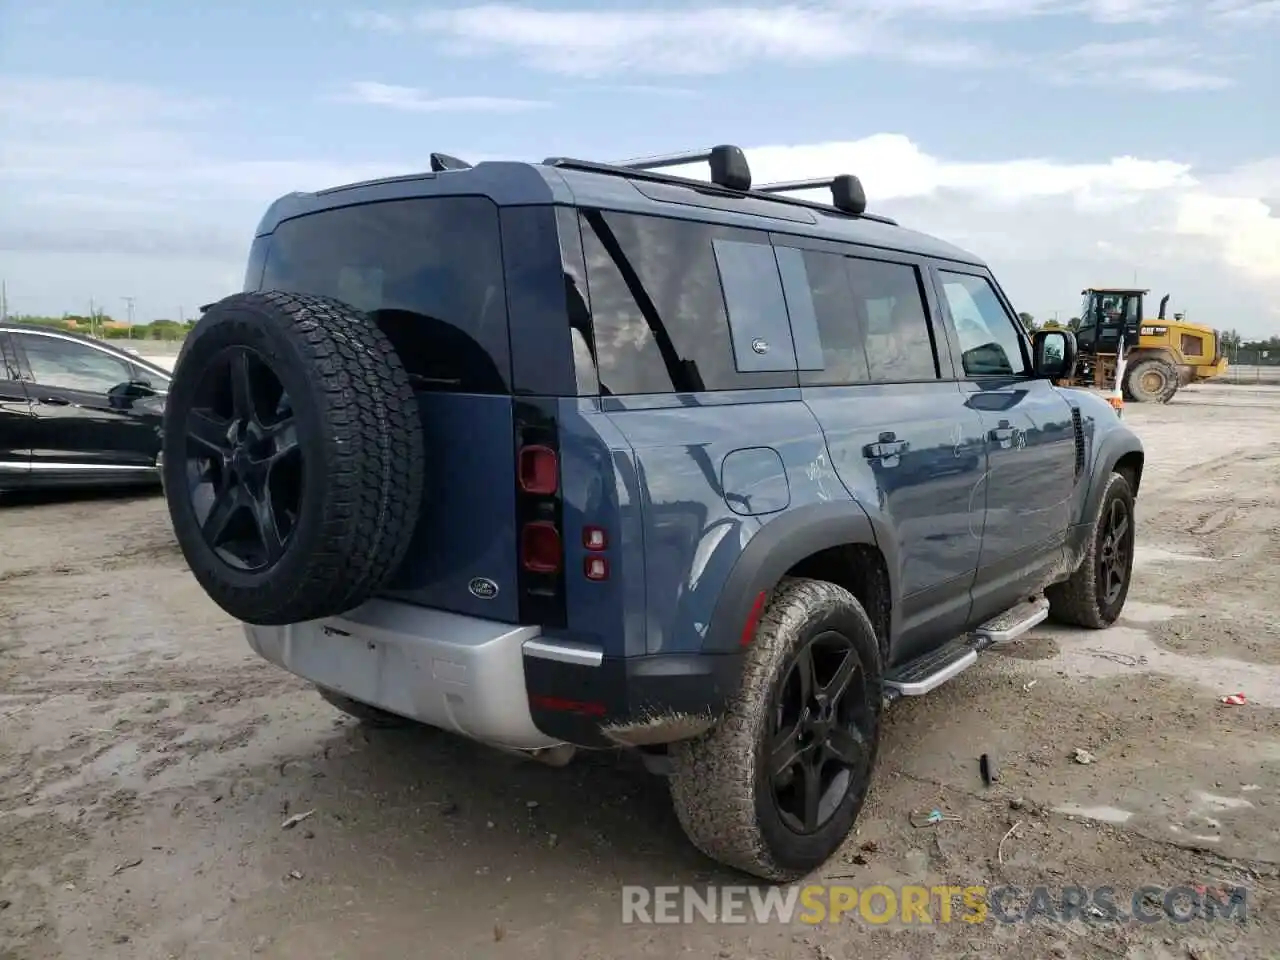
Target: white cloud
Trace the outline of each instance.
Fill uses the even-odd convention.
[[[1280,219],[1270,215],[1265,197],[1280,195],[1280,158],[1247,165],[1213,177],[1198,177],[1188,163],[1122,156],[1090,163],[1067,163],[1043,157],[981,163],[952,162],[929,154],[903,135],[882,134],[856,141],[796,146],[764,146],[747,150],[755,182],[817,178],[848,172],[861,177],[872,210],[895,216],[904,226],[947,238],[989,261],[1019,307],[1039,315],[1058,308],[1068,317],[1083,286],[1133,283],[1172,293],[1173,306],[1200,321],[1257,333],[1276,331],[1272,305],[1280,301]],[[686,174],[705,179],[705,171],[689,167]]]
[[[873,210],[895,216],[906,226],[948,239],[988,259],[1020,308],[1042,316],[1056,309],[1069,316],[1084,285],[1133,282],[1172,293],[1174,306],[1196,319],[1259,334],[1276,330],[1275,304],[1280,302],[1280,221],[1272,206],[1280,195],[1280,155],[1217,173],[1203,173],[1177,158],[1098,155],[1092,162],[1068,162],[1032,155],[993,162],[961,162],[932,154],[904,135],[885,133],[849,142],[747,147],[756,183],[855,173],[862,178]],[[0,241],[12,310],[55,312],[124,295],[137,296],[140,318],[162,315],[216,298],[238,285],[250,233],[267,202],[290,190],[319,188],[422,168],[423,158],[345,163],[318,158],[256,159],[216,153],[217,141],[191,125],[182,104],[148,91],[90,81],[0,81],[0,121],[8,134],[0,144]],[[59,122],[44,123],[45,110]]]
[[[1045,75],[1050,81],[1064,85],[1103,86],[1124,85],[1171,93],[1199,90],[1213,91],[1227,89],[1234,85],[1233,79],[1221,72],[1197,68],[1197,64],[1210,65],[1210,59],[1192,44],[1163,37],[1148,37],[1132,40],[1087,43],[1070,51],[1057,60],[1044,64]]]
[[[1261,26],[1265,24],[1280,24],[1280,0],[1210,0],[1209,12],[1225,22],[1246,27]]]
[[[372,81],[357,81],[349,84],[345,90],[333,98],[339,102],[377,106],[408,112],[425,113],[457,112],[484,113],[520,112],[551,107],[548,101],[477,95],[440,97],[431,97],[427,91],[418,88],[393,85]]]
[[[884,57],[923,64],[981,64],[987,59],[976,44],[913,32],[909,40],[890,29],[882,10],[849,10],[795,3],[776,6],[728,6],[624,10],[544,10],[505,4],[489,4],[445,10],[425,9],[415,14],[358,13],[351,18],[355,25],[373,30],[418,33],[448,42],[445,47],[458,55],[515,54],[537,68],[559,73],[589,76],[638,73],[703,75],[720,72],[747,63],[790,61],[822,62],[851,57]]]

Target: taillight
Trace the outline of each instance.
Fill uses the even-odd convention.
[[[608,540],[606,531],[599,527],[587,526],[583,528],[583,545],[585,549],[592,551],[602,551],[606,549]]]
[[[587,556],[584,561],[584,574],[587,579],[594,581],[603,581],[608,579],[609,575],[609,564],[607,558],[598,556]]]
[[[518,474],[520,487],[525,493],[543,496],[552,496],[558,491],[558,460],[555,452],[548,447],[539,445],[523,446],[519,452],[519,467]]]
[[[553,574],[560,570],[562,551],[561,537],[554,523],[540,521],[526,524],[523,529],[521,539],[521,560],[524,568],[532,573]]]

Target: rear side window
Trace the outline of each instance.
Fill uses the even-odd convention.
[[[334,209],[285,221],[273,233],[260,288],[334,297],[371,314],[394,344],[417,389],[489,394],[509,393],[511,370],[498,211],[489,200],[475,197],[444,197],[380,202]]]
[[[802,384],[811,386],[931,380],[939,376],[933,339],[918,269],[912,265],[853,257],[831,253],[780,247],[777,252],[799,354]],[[806,345],[812,338],[801,330],[815,327],[821,354],[808,359]]]
[[[657,217],[590,210],[580,213],[600,386],[603,395],[714,391],[796,385],[795,360],[777,268],[765,233]]]

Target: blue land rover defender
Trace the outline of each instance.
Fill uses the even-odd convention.
[[[714,859],[771,881],[794,880],[824,863],[848,837],[868,790],[885,705],[928,692],[1048,617],[1093,629],[1113,623],[1125,602],[1133,563],[1134,505],[1145,461],[1141,443],[1100,396],[1055,385],[1075,363],[1074,336],[1058,329],[1029,336],[988,268],[974,255],[870,213],[857,177],[756,186],[740,148],[613,164],[567,159],[475,164],[433,154],[430,172],[283,197],[266,211],[253,242],[243,291],[208,307],[181,352],[166,409],[163,472],[174,530],[193,574],[217,605],[242,622],[255,652],[315,684],[330,702],[367,721],[418,721],[557,764],[581,749],[633,749],[667,777],[678,817],[693,843]],[[669,169],[706,162],[710,180],[670,174]]]

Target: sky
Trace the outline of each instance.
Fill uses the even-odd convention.
[[[957,244],[986,259],[1018,309],[1042,319],[1075,315],[1084,286],[1139,284],[1192,320],[1254,336],[1280,334],[1280,11],[1280,0],[860,0],[705,2],[698,0],[542,0],[536,3],[418,3],[270,0],[181,3],[174,0],[0,0],[0,269],[11,313],[84,313],[91,303],[123,319],[131,297],[137,321],[192,316],[198,306],[240,289],[250,236],[266,204],[281,194],[424,169],[433,150],[475,160],[568,155],[606,161],[732,142],[745,148],[757,182],[855,173],[862,179],[871,209]]]

